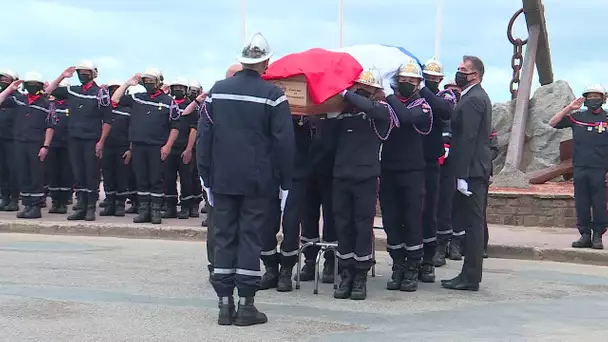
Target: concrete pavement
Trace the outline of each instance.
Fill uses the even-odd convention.
[[[0,240],[0,340],[7,341],[257,341],[495,341],[605,341],[607,334],[608,302],[605,298],[608,288],[608,267],[516,260],[489,259],[484,262],[485,272],[481,290],[477,293],[448,291],[440,288],[439,284],[422,284],[416,293],[390,292],[383,289],[390,271],[388,253],[378,252],[377,277],[369,280],[369,297],[366,301],[333,300],[331,285],[321,285],[319,295],[312,295],[312,283],[303,283],[302,290],[281,294],[273,290],[259,292],[257,299],[258,307],[269,315],[269,324],[247,328],[216,326],[217,305],[215,296],[207,280],[204,244],[198,241],[179,241],[124,239],[101,237],[59,236],[23,234],[2,234]],[[438,279],[456,276],[462,263],[453,262],[438,270]]]

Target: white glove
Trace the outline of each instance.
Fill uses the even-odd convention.
[[[281,211],[283,212],[285,208],[287,200],[289,194],[289,190],[283,190],[281,187],[279,193],[279,197],[281,200]]]
[[[444,159],[447,159],[449,155],[450,149],[446,147],[444,147]]]
[[[329,119],[333,119],[337,117],[341,113],[339,112],[330,112],[326,113],[327,118]]]
[[[426,86],[425,83],[425,82],[426,81],[422,80],[419,85],[419,86],[420,91],[422,89]]]
[[[207,195],[207,201],[209,205],[209,206],[213,207],[214,205],[213,196],[210,188],[205,185],[203,181],[202,183],[202,186]],[[202,176],[201,179],[202,181]]]
[[[461,179],[457,179],[457,190],[461,193],[466,196],[469,196],[473,193],[468,190],[468,184],[466,180]]]
[[[346,89],[344,90],[341,92],[340,91],[340,95],[344,97],[346,93],[348,90]]]

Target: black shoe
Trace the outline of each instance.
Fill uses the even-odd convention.
[[[420,263],[415,261],[407,261],[405,269],[404,277],[400,287],[400,291],[411,292],[415,292],[418,288],[418,279],[419,275]]]
[[[41,209],[40,205],[34,205],[36,206],[31,206],[29,210],[24,213],[23,218],[26,219],[34,219],[41,218]]]
[[[290,292],[293,290],[292,277],[292,273],[293,267],[281,267],[281,268],[277,283],[277,291],[280,292]]]
[[[442,279],[441,282],[442,285],[446,283],[450,283],[459,282],[461,281],[462,275],[460,274],[454,278],[450,279]]]
[[[63,203],[60,203],[57,208],[56,214],[65,214],[69,211],[68,210],[67,204]]]
[[[434,283],[436,278],[435,273],[435,268],[432,263],[428,262],[424,262],[426,263],[423,263],[420,269],[419,276],[420,281],[424,283]]]
[[[278,264],[277,266],[267,267],[266,266],[266,271],[262,277],[260,283],[260,290],[265,290],[273,288],[277,288],[278,284],[279,273]]]
[[[353,283],[350,298],[352,300],[362,300],[366,299],[366,290],[367,276],[368,270],[357,270]]]
[[[150,216],[150,222],[153,224],[161,224],[162,222],[161,206],[157,203],[151,203]]]
[[[354,277],[351,270],[345,268],[340,274],[341,279],[337,289],[334,292],[334,298],[339,299],[346,299],[350,297],[352,292]]]
[[[218,324],[221,325],[232,325],[235,317],[235,308],[234,301],[233,297],[220,297],[218,304],[219,311]]]
[[[466,282],[463,278],[459,277],[458,277],[454,279],[455,280],[444,282],[442,281],[441,285],[443,288],[456,290],[469,291],[478,291],[479,289],[479,283],[470,283]]]
[[[25,206],[24,206],[23,210],[17,213],[16,216],[18,218],[25,218],[27,214],[31,209],[32,207],[28,205],[27,205]]]
[[[76,208],[73,213],[67,217],[67,220],[73,221],[78,220],[84,220],[87,212],[85,203],[82,201],[78,201],[78,203],[73,207]]]
[[[10,198],[8,197],[2,197],[2,199],[0,201],[0,211],[4,211],[4,209],[10,202]]]
[[[334,282],[334,273],[335,267],[334,260],[330,259],[326,259],[324,265],[321,280],[322,283],[329,284],[333,284]],[[313,274],[313,281],[314,279],[314,272]]]
[[[254,297],[247,298],[240,298],[238,305],[238,310],[237,310],[233,324],[237,326],[248,326],[267,323],[267,316],[263,313],[258,311],[254,304]]]
[[[176,206],[172,205],[171,206],[167,206],[166,211],[165,209],[162,213],[162,218],[178,218]]]
[[[15,199],[11,199],[11,201],[4,207],[4,211],[11,212],[17,211],[19,210],[19,206],[17,200]]]
[[[198,208],[198,204],[190,208],[190,212],[189,216],[192,218],[198,218],[200,216]]]
[[[49,214],[57,214],[59,209],[60,203],[57,201],[52,201],[52,204],[48,211]],[[1,207],[1,203],[0,205]]]
[[[116,209],[116,205],[114,201],[106,201],[105,205],[101,211],[99,215],[102,216],[114,216],[115,214]],[[101,207],[101,203],[103,203],[102,201],[100,204],[100,208]]]
[[[139,205],[138,210],[138,214],[137,216],[133,218],[133,222],[136,223],[145,223],[150,222],[151,218],[150,207],[150,203],[148,202],[140,202]]]
[[[436,250],[435,254],[432,259],[432,262],[435,267],[440,267],[446,265],[447,244],[448,243],[439,243]]]
[[[188,219],[190,216],[190,209],[187,207],[183,206],[180,208],[180,212],[177,215],[178,218],[181,219]]]
[[[314,261],[306,260],[304,265],[300,273],[300,281],[313,281],[315,276],[315,263]]]
[[[84,220],[87,221],[95,221],[96,219],[96,205],[94,204],[88,204],[86,207],[85,215]]]
[[[119,217],[124,217],[125,215],[125,205],[124,201],[117,201],[115,205],[115,209],[114,216]]]
[[[201,225],[203,227],[208,227],[208,217],[206,217],[206,218],[202,220]]]
[[[572,247],[575,248],[590,248],[592,245],[591,234],[589,233],[584,233],[586,234],[582,234],[580,238],[572,243]]]
[[[72,208],[73,211],[78,211],[83,210],[85,209],[85,205],[83,201],[79,199],[77,199],[77,201],[75,205]]]
[[[449,246],[449,259],[459,261],[457,260],[462,260],[462,256],[460,244],[460,240],[458,239],[452,239]]]
[[[591,243],[591,248],[600,250],[603,249],[602,235],[598,233],[594,232],[593,235]]]
[[[391,279],[388,281],[386,286],[387,290],[399,290],[403,281],[405,273],[405,267],[404,262],[394,262],[392,269],[392,272]]]

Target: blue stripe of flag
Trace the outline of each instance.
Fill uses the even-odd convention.
[[[397,48],[398,49],[402,52],[415,60],[419,64],[422,69],[423,67],[423,65],[418,58],[407,50],[402,47],[394,46],[393,45],[381,44],[381,45],[389,47]]]

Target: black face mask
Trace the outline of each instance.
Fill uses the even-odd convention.
[[[155,94],[158,89],[154,83],[144,83],[143,85],[145,88],[147,93],[150,94]]]
[[[439,92],[439,82],[425,80],[425,83],[426,87],[430,89],[435,94]]]
[[[174,95],[176,99],[183,99],[185,96],[185,92],[182,90],[172,90],[172,94]]]
[[[603,100],[601,99],[588,99],[586,100],[585,100],[584,104],[588,109],[592,111],[596,111],[597,109],[601,108],[603,104]]]
[[[408,82],[399,82],[398,85],[398,90],[401,96],[407,98],[409,98],[414,92],[416,88],[416,86]]]
[[[43,90],[43,86],[39,84],[26,84],[25,83],[24,88],[28,93],[30,95],[36,95]]]
[[[470,75],[462,72],[457,72],[455,76],[455,81],[457,86],[461,88],[463,88],[465,87],[469,84],[468,75]]]
[[[372,95],[372,93],[364,89],[358,89],[355,91],[355,95],[356,94],[369,99]]]
[[[89,83],[92,79],[92,76],[89,74],[78,73],[78,78],[81,83],[81,84],[85,84]]]
[[[11,83],[0,82],[0,91],[4,91],[10,84]]]

